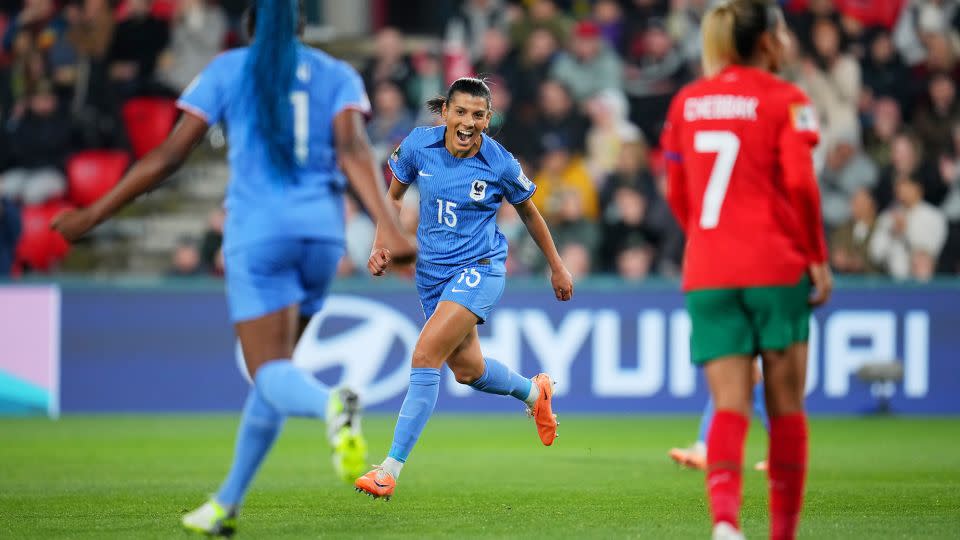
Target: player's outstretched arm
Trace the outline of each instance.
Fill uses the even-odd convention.
[[[557,299],[561,301],[567,301],[572,298],[574,290],[573,278],[564,265],[559,255],[549,230],[542,216],[532,200],[529,199],[515,206],[530,235],[543,253],[551,270],[551,283]]]
[[[382,174],[375,161],[364,127],[362,113],[353,109],[346,109],[337,114],[333,121],[335,142],[339,166],[346,176],[359,201],[375,221],[378,229],[378,237],[382,242],[382,246],[389,250],[393,259],[399,262],[408,262],[415,258],[417,248],[405,238],[400,229],[397,207],[388,205],[384,192]]]
[[[69,241],[74,241],[108,218],[142,194],[153,189],[179,168],[192,150],[205,134],[208,128],[206,121],[191,113],[185,112],[172,132],[160,145],[146,155],[131,168],[114,188],[90,206],[82,209],[68,211],[61,214],[52,221],[51,227],[59,232]]]
[[[380,276],[384,275],[392,260],[392,255],[390,251],[383,242],[381,235],[381,229],[378,224],[373,244],[372,252],[368,261],[368,269],[373,276]],[[394,177],[388,191],[387,196],[392,206],[399,216],[402,206],[402,200],[409,186],[401,182]]]

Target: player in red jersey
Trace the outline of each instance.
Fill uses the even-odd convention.
[[[691,359],[703,367],[717,411],[707,438],[707,484],[715,538],[742,538],[738,522],[744,442],[751,408],[752,360],[757,353],[762,355],[766,401],[770,419],[769,479],[770,483],[771,538],[795,538],[802,501],[807,459],[807,428],[803,405],[810,309],[828,300],[832,287],[811,152],[819,140],[815,112],[803,91],[773,75],[780,67],[789,39],[780,9],[770,0],[727,0],[712,8],[703,21],[703,58],[705,78],[688,85],[672,101],[661,143],[668,162],[668,202],[687,236],[682,283],[692,324]]]

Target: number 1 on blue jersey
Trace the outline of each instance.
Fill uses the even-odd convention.
[[[300,165],[306,164],[309,150],[308,144],[309,134],[309,97],[306,91],[293,91],[290,96],[293,107],[294,117],[294,141],[295,157]]]

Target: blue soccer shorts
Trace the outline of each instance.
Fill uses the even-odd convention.
[[[478,317],[480,323],[485,322],[493,308],[502,296],[505,286],[506,277],[502,274],[491,274],[490,264],[478,264],[458,270],[451,278],[436,280],[423,276],[417,275],[417,286],[424,315],[427,320],[431,317],[440,301],[450,301],[462,305]]]
[[[257,318],[299,302],[301,316],[310,317],[321,309],[332,281],[336,274],[338,264],[345,251],[343,244],[326,240],[317,240],[297,238],[280,238],[234,247],[224,253],[226,289],[231,321],[238,322]]]

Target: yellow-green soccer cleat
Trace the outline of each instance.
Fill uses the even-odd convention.
[[[235,511],[228,511],[214,500],[210,500],[195,510],[184,515],[181,520],[182,527],[188,531],[209,536],[230,537],[236,532],[237,516]]]
[[[347,388],[341,388],[331,392],[327,409],[327,436],[332,448],[332,461],[335,472],[345,483],[351,483],[364,472],[367,462],[367,445],[361,430],[361,410],[358,394]]]

